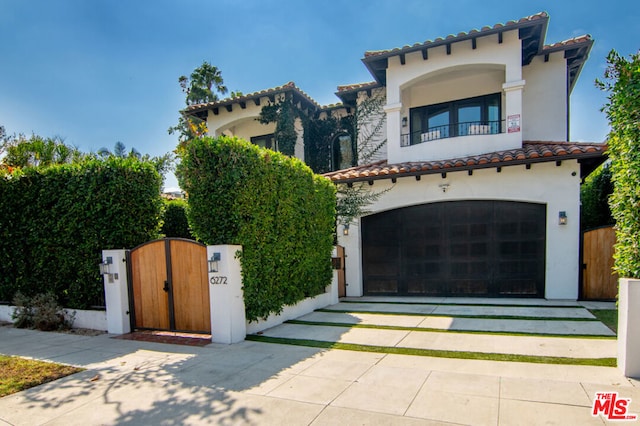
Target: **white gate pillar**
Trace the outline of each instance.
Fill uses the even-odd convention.
[[[101,270],[103,274],[105,294],[105,299],[107,319],[107,331],[111,334],[125,334],[131,332],[129,308],[128,278],[127,274],[126,255],[126,250],[103,250]]]
[[[618,322],[618,366],[626,377],[640,378],[640,280],[634,279],[621,278],[619,281]]]
[[[229,344],[243,341],[246,336],[246,320],[240,261],[236,256],[236,252],[241,251],[242,247],[238,245],[216,245],[207,247],[208,269],[211,316],[211,333],[213,342]]]

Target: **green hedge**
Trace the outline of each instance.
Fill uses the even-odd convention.
[[[130,248],[157,237],[162,202],[160,196],[161,178],[153,164],[130,158],[111,158],[104,160],[91,159],[83,162],[40,168],[26,168],[0,177],[0,301],[11,301],[17,291],[29,296],[53,291],[65,307],[81,309],[96,305],[104,305],[103,283],[98,268],[102,249]]]
[[[608,67],[605,73],[606,82],[598,82],[599,87],[608,92],[608,102],[603,109],[606,113],[611,127],[608,140],[608,152],[611,163],[611,170],[614,189],[609,201],[613,217],[616,223],[615,269],[621,277],[640,278],[640,52],[632,55],[627,59],[612,50],[607,57]]]
[[[284,305],[291,305],[307,297],[323,293],[331,280],[331,254],[335,221],[335,188],[326,178],[316,175],[300,161],[269,150],[261,149],[246,141],[235,138],[222,137],[196,139],[189,142],[179,154],[181,160],[176,172],[181,186],[187,193],[189,205],[188,213],[192,232],[206,244],[238,244],[244,247],[240,257],[243,273],[243,285],[247,319],[254,320],[267,317],[271,313],[280,313]]]

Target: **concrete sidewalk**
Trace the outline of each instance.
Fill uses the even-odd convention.
[[[454,359],[321,349],[246,341],[235,345],[181,346],[115,339],[108,335],[92,337],[42,332],[0,327],[0,353],[43,359],[85,367],[87,371],[0,399],[0,424],[24,425],[43,424],[232,424],[279,425],[390,424],[459,424],[488,425],[539,424],[578,425],[607,423],[602,417],[592,417],[591,411],[596,392],[618,392],[620,398],[631,398],[630,413],[640,414],[640,382],[627,379],[615,368]],[[288,324],[267,331],[265,335],[292,332],[307,339],[346,339],[350,334],[380,340],[388,339],[387,332],[400,332],[396,345],[419,346],[415,336],[440,336],[464,350],[479,346],[478,339],[509,338],[498,345],[512,352],[549,350],[549,345],[566,339],[548,337],[477,335],[465,333],[439,333]],[[372,324],[383,322],[411,327],[442,318],[401,315],[346,314],[337,312],[316,312],[305,318],[316,320],[326,315]],[[572,357],[599,353],[601,342],[616,344],[612,339],[570,339],[584,345]],[[521,320],[496,320],[506,330]],[[521,337],[535,341],[537,345],[514,343]],[[570,315],[576,314],[579,308],[572,305]],[[378,310],[382,304],[376,303],[370,310]]]
[[[597,391],[614,391],[631,400],[630,413],[640,413],[640,383],[623,377],[616,368],[536,364],[452,359],[319,349],[247,341],[231,346],[211,344],[205,347],[190,347],[114,339],[107,335],[91,337],[23,330],[0,326],[0,353],[44,359],[86,367],[87,371],[0,399],[0,424],[24,425],[151,424],[246,424],[265,425],[402,424],[419,425],[444,423],[490,425],[535,424],[604,424],[601,418],[591,416],[591,407]]]
[[[596,391],[616,391],[623,397],[632,399],[630,412],[640,413],[640,391],[638,381],[626,380],[616,368],[477,361],[317,349],[246,341],[230,346],[212,344],[202,348],[120,340],[107,335],[87,337],[0,327],[0,353],[39,358],[86,367],[87,371],[0,399],[0,424],[24,425],[45,424],[57,425],[118,424],[281,424],[301,425],[364,424],[500,424],[603,424],[603,420],[590,415]]]

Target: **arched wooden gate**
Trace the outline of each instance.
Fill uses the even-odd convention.
[[[196,241],[173,238],[168,238],[145,243],[129,251],[128,256],[130,292],[132,329],[148,329],[210,333],[211,329],[210,318],[210,305],[207,268],[206,247]]]

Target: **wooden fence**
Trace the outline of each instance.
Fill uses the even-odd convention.
[[[615,230],[611,227],[604,227],[584,232],[583,237],[583,270],[582,299],[595,300],[616,299],[618,291],[618,275],[612,272],[613,262],[614,246],[616,241]]]

